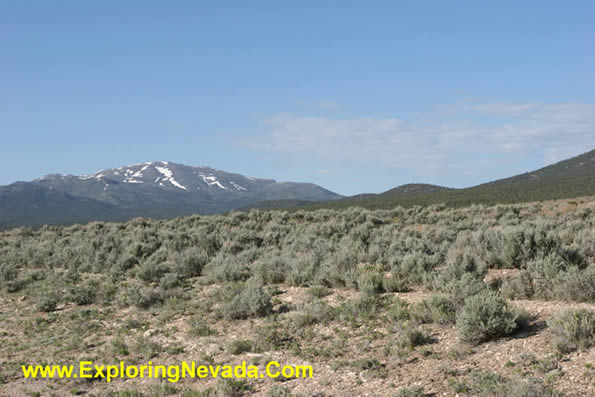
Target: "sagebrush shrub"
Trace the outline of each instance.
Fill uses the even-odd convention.
[[[487,285],[476,275],[471,273],[463,273],[460,278],[452,279],[446,282],[445,282],[443,278],[435,278],[434,285],[435,290],[445,295],[454,305],[456,310],[461,308],[467,298],[477,294],[488,289]]]
[[[431,337],[426,330],[421,329],[412,324],[408,322],[398,323],[395,328],[398,336],[398,345],[402,347],[411,348],[435,342],[434,338]]]
[[[384,277],[382,273],[378,271],[371,269],[367,269],[362,271],[357,280],[357,284],[358,288],[362,293],[372,295],[380,294],[384,291],[383,286],[383,281]]]
[[[313,301],[305,304],[300,313],[296,313],[292,318],[292,325],[295,330],[299,330],[304,327],[320,323],[325,324],[332,320],[335,315],[335,310],[323,300],[319,299]]]
[[[121,293],[121,300],[124,305],[134,305],[143,309],[147,309],[155,305],[162,304],[164,300],[161,290],[154,288],[141,286],[135,283],[127,286]]]
[[[214,335],[217,333],[209,327],[207,320],[202,316],[192,316],[188,321],[189,328],[188,333],[192,336],[201,337]]]
[[[504,296],[509,299],[527,299],[533,297],[535,293],[533,283],[533,279],[529,271],[525,270],[521,270],[517,276],[513,278],[505,280],[502,283],[500,290],[503,295]]]
[[[410,313],[411,318],[420,323],[437,323],[441,324],[454,323],[456,318],[456,304],[452,300],[445,296],[441,295],[431,295],[430,297],[411,306]]]
[[[55,311],[57,306],[59,302],[59,299],[57,294],[53,292],[46,292],[41,294],[38,298],[37,305],[37,310],[44,312],[51,312]]]
[[[421,386],[412,386],[408,387],[400,388],[396,394],[395,393],[395,397],[425,397],[428,395],[424,392],[424,388]]]
[[[484,397],[564,397],[564,395],[551,388],[538,378],[533,377],[508,379],[497,373],[486,371],[472,371],[469,377],[471,381],[463,385],[465,390],[469,395]]]
[[[557,277],[553,287],[555,297],[560,300],[580,302],[595,302],[595,264],[592,264],[584,270],[580,270],[576,267],[573,267]]]
[[[381,296],[373,295],[362,295],[361,297],[349,300],[343,302],[337,307],[335,312],[339,319],[342,321],[355,323],[361,321],[368,320],[375,317],[383,306],[384,302]]]
[[[525,268],[514,278],[503,283],[501,290],[504,295],[509,298],[537,298],[547,300],[553,299],[570,301],[587,302],[595,300],[595,265],[584,267],[568,262],[558,254],[551,254],[544,258],[530,261]]]
[[[315,278],[323,257],[317,250],[300,253],[300,256],[289,258],[289,269],[287,277],[287,281],[290,285],[297,286],[307,286],[314,282]]]
[[[550,332],[553,338],[553,342],[557,349],[562,353],[568,353],[578,349],[582,350],[595,346],[595,311],[584,308],[579,309],[567,309],[554,315],[547,323]]]
[[[100,283],[96,280],[88,280],[88,281],[72,287],[70,288],[69,293],[71,300],[75,303],[79,305],[88,305],[94,303],[97,297],[100,287]]]
[[[7,292],[12,293],[18,292],[26,288],[29,282],[29,280],[20,278],[17,278],[6,282],[6,288]]]
[[[226,351],[230,354],[237,355],[248,352],[252,352],[254,347],[254,343],[252,341],[243,339],[236,339],[228,343],[226,347]]]
[[[153,258],[150,260],[146,261],[139,266],[136,270],[137,277],[141,280],[149,282],[155,282],[159,281],[161,277],[170,271],[169,267],[165,262],[161,262],[159,258]]]
[[[387,277],[383,277],[382,282],[382,287],[385,292],[408,292],[410,289],[410,283],[407,279],[402,277],[398,274],[392,274]]]
[[[176,271],[184,277],[191,277],[200,276],[204,268],[207,264],[209,260],[209,257],[205,251],[196,247],[192,247],[178,254],[174,259]]]
[[[291,397],[292,395],[288,388],[284,386],[280,385],[273,385],[268,391],[266,396],[269,397]]]
[[[159,285],[162,290],[169,290],[177,287],[181,285],[181,280],[179,274],[174,272],[175,273],[167,273],[163,275],[159,281]]]
[[[261,257],[253,263],[252,267],[254,271],[262,280],[268,284],[272,284],[281,283],[285,281],[289,268],[289,263],[290,261],[283,257],[280,251],[275,251]]]
[[[411,318],[410,307],[409,303],[402,299],[396,297],[393,301],[389,308],[389,317],[393,320],[399,322],[403,322],[408,320]]]
[[[229,257],[221,253],[209,262],[208,266],[205,270],[205,273],[214,281],[222,282],[229,281],[235,282],[248,280],[253,275],[247,261],[242,260],[236,256]]]
[[[511,334],[521,326],[526,319],[526,315],[515,308],[510,306],[507,301],[495,292],[491,291],[484,291],[476,295],[467,298],[463,307],[457,314],[456,319],[456,326],[459,339],[465,342],[478,343],[490,340],[499,337]]]
[[[220,393],[221,396],[232,397],[239,397],[244,396],[248,392],[252,390],[252,388],[248,382],[242,379],[228,378],[220,378],[217,384],[217,389]]]
[[[266,351],[271,350],[276,350],[289,347],[287,346],[294,342],[294,333],[287,328],[282,326],[276,319],[272,321],[268,321],[255,329],[257,338],[256,338],[259,348]]]
[[[251,280],[245,283],[244,288],[224,307],[224,316],[230,319],[243,319],[251,317],[262,317],[272,313],[272,308],[271,297],[259,283]]]
[[[334,292],[332,290],[323,286],[313,286],[308,289],[308,294],[314,297],[318,298],[322,298],[326,296],[330,295]]]

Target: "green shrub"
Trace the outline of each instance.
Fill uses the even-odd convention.
[[[294,342],[294,333],[283,327],[278,321],[274,320],[266,323],[256,328],[256,338],[259,349],[266,351],[286,348]]]
[[[384,378],[388,375],[388,371],[385,364],[380,362],[377,358],[362,358],[361,359],[357,359],[350,362],[350,366],[360,371],[366,371],[380,378]]]
[[[426,331],[418,328],[409,323],[405,323],[399,324],[396,327],[398,335],[398,345],[401,347],[406,347],[411,349],[423,345],[433,343],[435,342],[435,339],[430,336]]]
[[[175,257],[176,271],[184,277],[191,277],[200,276],[209,259],[208,255],[201,249],[194,247],[184,251]]]
[[[556,254],[552,254],[544,258],[532,261],[527,264],[527,268],[522,270],[516,277],[503,283],[501,290],[506,297],[519,299],[536,298],[548,300],[559,300],[585,302],[595,301],[595,264],[587,267],[581,267],[570,264],[562,257]]]
[[[143,309],[147,309],[155,305],[163,304],[164,299],[160,290],[154,288],[148,287],[142,287],[137,284],[132,284],[127,286],[123,293],[123,299],[125,304],[131,304]]]
[[[0,263],[0,281],[4,281],[6,282],[14,280],[17,278],[19,271],[18,267],[14,264],[4,263]]]
[[[583,350],[595,346],[595,311],[583,308],[579,309],[569,309],[559,312],[548,321],[548,325],[550,332],[553,337],[553,341],[557,349],[562,353],[568,353],[578,349]]]
[[[167,290],[175,288],[181,285],[181,281],[180,276],[176,273],[165,273],[161,278],[159,282],[159,285],[162,290]]]
[[[431,296],[411,306],[410,314],[411,312],[411,318],[420,323],[438,323],[440,324],[455,323],[456,317],[456,305],[448,298],[442,295],[431,295]]]
[[[230,319],[243,319],[251,317],[262,317],[272,313],[272,308],[271,297],[259,283],[255,281],[250,281],[245,283],[244,288],[224,307],[224,316]]]
[[[289,261],[282,257],[280,251],[273,251],[258,259],[252,266],[254,272],[262,278],[265,283],[270,284],[275,284],[284,282],[289,269]]]
[[[336,309],[336,314],[341,321],[355,323],[370,320],[375,318],[383,307],[384,305],[384,301],[381,297],[373,295],[362,295],[361,297],[342,302]]]
[[[275,383],[268,391],[266,395],[268,397],[291,397],[292,395],[288,388],[284,386],[276,384]]]
[[[493,291],[484,291],[476,295],[467,298],[463,307],[456,317],[456,322],[457,332],[460,339],[465,342],[478,343],[486,341],[502,336],[509,335],[522,326],[527,319],[526,315],[517,309],[510,306],[506,300]]]
[[[399,322],[403,322],[408,320],[411,318],[410,307],[409,303],[402,299],[395,297],[395,298],[389,307],[389,318],[395,321]]]
[[[37,310],[44,312],[51,312],[55,311],[59,301],[57,294],[52,292],[47,292],[42,294],[38,297],[37,306]]]
[[[217,388],[220,393],[224,396],[229,397],[238,397],[242,396],[253,389],[250,386],[245,380],[232,378],[221,378],[217,384]]]
[[[525,379],[519,378],[507,382],[506,386],[501,391],[497,392],[496,397],[507,397],[511,396],[516,397],[564,397],[564,394],[561,393],[544,384],[539,378],[530,377]]]
[[[144,281],[151,282],[158,282],[163,275],[171,271],[170,267],[169,267],[167,262],[165,262],[165,258],[152,257],[148,259],[137,268],[136,271],[137,278]],[[163,258],[163,262],[161,261]]]
[[[423,247],[417,247],[412,250],[413,252],[405,255],[400,261],[398,260],[394,263],[391,269],[391,274],[407,283],[416,283],[422,281],[424,274],[428,273],[435,265],[435,259],[422,252]],[[409,239],[405,244],[409,246],[418,245],[419,243]]]
[[[71,287],[69,291],[70,299],[75,303],[79,305],[88,305],[94,303],[96,299],[98,291],[100,287],[100,283],[96,280],[90,280],[75,286]]]
[[[240,339],[236,339],[238,340],[233,340],[226,345],[226,351],[230,354],[234,355],[238,355],[244,353],[253,351],[254,345],[252,341],[248,340]]]
[[[127,356],[129,355],[129,351],[128,347],[123,338],[119,337],[115,337],[111,342],[113,353],[119,358],[123,356]]]
[[[322,286],[312,286],[307,290],[308,294],[314,297],[318,298],[322,298],[324,297],[332,294],[332,290],[326,287]]]
[[[464,384],[464,392],[474,396],[487,397],[564,397],[562,394],[543,384],[541,380],[533,377],[525,378],[516,378],[512,380],[506,378],[495,372],[483,371],[472,371],[469,377],[470,381]]]
[[[554,291],[553,294],[557,299],[566,301],[585,302],[595,302],[595,264],[592,264],[584,270],[581,270],[577,267],[572,267],[567,271],[558,276],[553,287]]]
[[[429,396],[424,392],[424,388],[421,386],[412,386],[408,387],[400,388],[396,394],[395,393],[394,397],[424,397]]]
[[[17,278],[6,282],[6,288],[7,292],[12,293],[18,292],[26,288],[29,283],[29,280],[20,278]]]
[[[153,358],[163,351],[163,346],[157,342],[149,338],[143,336],[139,336],[136,340],[135,345],[135,351],[142,356],[146,360]]]
[[[437,282],[434,286],[437,291],[447,296],[450,301],[454,304],[456,310],[459,310],[463,305],[467,298],[486,290],[488,287],[482,280],[472,273],[463,273],[460,278],[449,280],[451,281],[444,281],[444,279],[437,279]]]
[[[213,281],[226,282],[224,281],[237,282],[246,281],[252,276],[252,272],[250,268],[246,263],[236,256],[227,256],[220,252],[216,257],[212,259],[205,271],[205,272]]]
[[[408,292],[410,289],[410,283],[405,278],[401,277],[397,274],[392,274],[388,277],[383,277],[382,282],[382,287],[385,292]]]
[[[379,294],[383,292],[383,276],[380,272],[373,270],[364,270],[359,276],[357,280],[357,284],[358,288],[362,293],[370,295],[374,295]]]
[[[192,317],[188,321],[189,329],[188,333],[192,336],[202,337],[207,336],[215,335],[217,333],[212,329],[210,328],[206,320],[201,316],[197,315]]]
[[[478,396],[486,396],[495,394],[505,389],[507,380],[497,373],[486,371],[473,371],[470,375],[471,382],[469,384],[470,392]]]
[[[320,266],[323,256],[317,249],[313,251],[303,252],[297,257],[292,257],[290,261],[290,268],[289,273],[287,276],[287,282],[293,286],[308,286],[315,280],[317,272]]]
[[[501,293],[508,299],[528,299],[534,296],[535,293],[531,274],[526,270],[521,270],[517,276],[511,279],[505,280],[502,284],[500,288]]]

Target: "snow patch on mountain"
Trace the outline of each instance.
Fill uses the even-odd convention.
[[[226,190],[230,190],[224,186],[217,180],[216,176],[210,175],[206,175],[202,173],[198,174],[203,180],[206,184],[210,186],[215,185],[222,189]]]
[[[163,181],[166,181],[179,188],[187,191],[188,189],[173,178],[173,173],[169,168],[156,166],[155,167],[162,175],[164,175]],[[167,162],[160,162],[163,164],[167,165]],[[160,185],[163,186],[162,182],[160,182]]]
[[[236,188],[236,190],[241,191],[246,191],[248,190],[244,187],[243,187],[232,181],[230,181],[230,184]]]

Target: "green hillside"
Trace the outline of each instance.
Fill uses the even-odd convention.
[[[455,189],[439,188],[432,185],[405,185],[380,194],[367,194],[355,196],[330,202],[325,202],[296,207],[300,209],[333,208],[344,208],[354,206],[359,206],[372,209],[381,208],[391,208],[399,205],[406,207],[417,205],[427,205],[443,203],[450,206],[462,206],[472,204],[494,204],[501,203],[505,204],[578,197],[595,194],[595,149],[583,154],[534,171],[495,181],[463,189]],[[425,186],[425,188],[413,189],[403,189],[409,186]]]

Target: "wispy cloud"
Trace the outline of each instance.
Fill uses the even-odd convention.
[[[397,118],[352,118],[308,117],[292,115],[278,115],[261,121],[262,130],[258,140],[238,141],[240,145],[254,149],[296,155],[321,162],[352,165],[359,164],[388,167],[408,167],[423,172],[462,170],[473,170],[478,173],[483,172],[481,158],[487,156],[495,158],[512,154],[522,155],[528,153],[541,156],[544,164],[556,161],[593,148],[595,141],[595,105],[585,104],[522,104],[483,103],[450,106],[448,121],[435,121],[436,115],[430,114],[422,121],[411,122]]]

